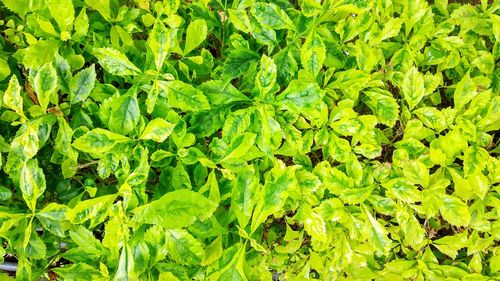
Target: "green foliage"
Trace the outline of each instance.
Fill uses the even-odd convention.
[[[500,1],[304,0],[295,1],[229,0],[50,0],[44,1],[0,0],[0,243],[1,262],[18,262],[15,280],[277,280],[500,280],[500,196],[499,132],[500,128]],[[0,280],[12,280],[6,273],[0,273]]]

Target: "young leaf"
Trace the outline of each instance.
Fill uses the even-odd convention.
[[[17,77],[14,75],[10,78],[8,86],[3,96],[3,104],[10,109],[11,109],[15,112],[20,116],[25,117],[23,110],[23,100],[21,96],[21,87],[19,84]]]
[[[96,66],[92,65],[85,69],[82,70],[73,77],[70,81],[69,87],[70,99],[71,104],[76,104],[76,103],[85,101],[95,86],[96,76],[95,67]]]
[[[205,253],[203,245],[187,231],[182,229],[174,230],[166,230],[165,235],[166,248],[168,252],[170,257],[175,261],[180,264],[191,265],[195,265],[201,263],[205,258]]]
[[[207,35],[207,25],[204,19],[198,19],[193,21],[188,25],[186,33],[186,42],[183,54],[185,56],[187,55],[193,50],[197,47],[206,39]]]
[[[156,68],[159,71],[162,67],[165,60],[168,55],[170,46],[171,44],[170,39],[170,35],[167,29],[162,22],[158,21],[154,25],[153,29],[152,29],[147,43],[153,54],[154,55]]]
[[[111,48],[98,48],[94,50],[95,57],[99,60],[99,64],[108,72],[114,75],[122,76],[129,75],[138,75],[142,72],[126,57],[126,55],[115,49]]]
[[[313,31],[310,32],[301,48],[300,56],[302,65],[304,68],[306,70],[314,76],[316,76],[322,68],[326,58],[326,48],[321,38],[317,32]]]
[[[75,140],[72,146],[81,151],[96,154],[103,154],[109,151],[117,144],[131,141],[130,139],[122,135],[111,132],[101,128],[97,128],[84,134],[84,135]]]
[[[85,0],[86,4],[93,9],[94,9],[100,13],[105,20],[109,22],[112,18],[111,12],[111,0]]]
[[[423,75],[419,72],[417,68],[413,67],[406,72],[402,84],[402,93],[404,98],[408,104],[410,111],[421,101],[425,94],[424,81]]]
[[[253,166],[249,166],[247,170],[243,170],[237,174],[237,179],[233,183],[232,189],[231,204],[231,209],[235,214],[238,220],[239,226],[243,228],[247,225],[252,215],[253,210],[255,205],[257,201],[257,192],[259,191],[260,187],[256,174],[255,170]]]
[[[114,276],[113,281],[125,280],[132,281],[138,281],[139,279],[136,275],[134,271],[134,256],[132,252],[130,247],[126,244],[122,249],[120,256],[120,257],[116,274]]]
[[[89,25],[89,20],[86,11],[86,7],[84,6],[80,11],[74,22],[74,30],[73,38],[75,41],[79,41],[83,39],[88,33]]]
[[[264,100],[267,93],[271,92],[276,83],[277,72],[275,64],[273,60],[265,55],[263,55],[261,59],[259,72],[257,74],[255,81],[255,85],[259,92],[259,98]]]
[[[243,134],[233,139],[228,149],[221,159],[217,162],[220,163],[227,162],[233,160],[241,159],[249,149],[251,149],[254,143],[255,143],[256,135],[252,133],[243,133]]]
[[[442,216],[446,220],[451,224],[457,226],[465,226],[469,225],[471,217],[467,206],[464,202],[457,198],[453,196],[445,195],[442,199],[442,203],[439,208]]]
[[[230,83],[219,80],[212,80],[202,83],[197,89],[201,90],[208,100],[211,105],[218,106],[226,105],[234,102],[243,101],[249,101],[249,98],[243,94]]]
[[[30,209],[34,212],[36,208],[36,201],[43,193],[45,191],[46,185],[45,175],[42,169],[40,168],[36,159],[31,159],[25,163],[21,171],[19,185],[23,195],[23,198]]]
[[[193,191],[185,190],[177,190],[166,194],[157,200],[141,206],[133,210],[134,216],[132,220],[139,223],[152,224],[156,224],[164,227],[168,229],[173,229],[185,227],[190,225],[197,220],[204,220],[211,216],[217,207],[212,201]]]
[[[475,82],[471,79],[470,74],[471,73],[467,72],[462,79],[456,86],[456,87],[453,98],[454,100],[455,106],[458,110],[462,109],[464,105],[471,101],[477,94],[476,88],[477,88]]]
[[[39,101],[43,111],[46,110],[51,99],[51,96],[55,93],[57,89],[58,79],[56,71],[51,63],[47,63],[39,69],[34,79],[34,87],[38,97],[38,101]]]
[[[146,126],[139,139],[148,139],[153,140],[157,142],[163,142],[172,132],[175,125],[161,118],[157,118],[149,122]]]
[[[72,208],[67,212],[67,217],[70,222],[74,224],[81,224],[91,219],[90,227],[102,222],[107,217],[108,209],[117,197],[114,193],[110,195],[106,195],[82,201],[80,201]]]
[[[207,99],[202,92],[196,89],[192,86],[181,81],[175,80],[177,81],[163,82],[159,82],[160,86],[165,87],[167,91],[168,102],[170,106],[178,108],[184,111],[198,111],[210,109],[210,106]]]
[[[50,12],[52,16],[57,23],[61,31],[68,31],[72,25],[74,20],[74,11],[73,2],[70,0],[49,0],[47,4]]]
[[[304,223],[304,228],[311,237],[316,240],[326,242],[328,237],[328,235],[326,227],[326,223],[321,215],[313,211],[310,207],[306,207],[306,210],[304,214],[305,218]]]
[[[365,222],[365,230],[367,234],[368,241],[378,252],[383,254],[388,252],[390,250],[392,241],[387,237],[387,232],[385,228],[372,216],[365,206],[363,206],[364,213],[367,219]]]
[[[116,99],[112,107],[108,124],[110,130],[118,134],[127,135],[134,131],[139,122],[140,116],[140,110],[138,102],[136,97],[132,94],[127,94]]]
[[[481,173],[484,168],[488,162],[489,156],[488,152],[483,148],[474,146],[469,146],[464,153],[463,166],[464,164],[464,172],[465,176],[469,176],[475,173]]]
[[[296,114],[301,114],[305,117],[310,120],[321,118],[323,101],[322,100],[326,93],[315,83],[309,83],[297,80],[293,80],[285,90],[277,97],[277,101],[282,103],[283,107]]]
[[[363,100],[368,106],[377,118],[379,122],[386,125],[390,127],[394,127],[399,117],[399,107],[396,100],[390,95],[383,94],[375,91],[363,91],[367,98]]]
[[[51,203],[46,206],[36,214],[36,216],[45,229],[56,235],[60,237],[65,237],[65,230],[64,223],[66,219],[66,214],[69,209],[67,206],[55,203]]]
[[[274,29],[283,29],[285,28],[290,29],[294,29],[294,25],[289,17],[281,8],[276,5],[272,3],[266,3],[256,2],[251,11],[255,17],[262,25],[267,26]]]

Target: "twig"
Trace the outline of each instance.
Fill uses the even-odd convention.
[[[92,161],[91,161],[87,163],[81,164],[77,166],[78,169],[82,169],[86,168],[90,166],[98,163],[98,160],[94,160]]]

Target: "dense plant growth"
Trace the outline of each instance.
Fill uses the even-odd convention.
[[[473,1],[474,5],[437,0],[301,0],[297,1],[219,0],[0,0],[0,180],[0,261],[17,262],[16,280],[56,279],[65,280],[485,280],[500,278],[500,168],[498,131],[500,127],[500,1]],[[10,279],[6,273],[0,273],[1,280]]]

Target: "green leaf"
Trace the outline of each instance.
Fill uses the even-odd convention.
[[[258,178],[257,178],[255,169],[252,165],[247,168],[241,170],[238,174],[236,179],[232,183],[231,210],[235,213],[240,227],[245,227],[248,223],[252,215],[252,213],[257,201],[257,192],[259,191],[260,187]]]
[[[53,94],[56,94],[58,82],[58,79],[56,71],[51,63],[47,63],[38,70],[34,79],[34,87],[37,94],[40,105],[44,111],[46,110]]]
[[[186,42],[183,54],[185,56],[187,55],[193,50],[197,47],[206,39],[207,35],[207,25],[204,19],[197,19],[189,23],[187,28],[186,35]]]
[[[301,48],[300,55],[302,65],[304,68],[306,70],[313,75],[316,76],[322,68],[326,58],[326,48],[321,38],[317,32],[313,31],[310,32]]]
[[[57,23],[61,31],[68,31],[72,25],[75,18],[74,15],[74,11],[73,2],[70,0],[48,0],[48,6],[49,10],[52,16]]]
[[[399,106],[394,98],[387,92],[382,93],[374,91],[363,91],[367,98],[363,100],[368,106],[373,113],[377,118],[379,122],[390,127],[394,127],[399,117]]]
[[[309,207],[305,207],[304,215],[305,217],[304,224],[304,228],[311,237],[316,240],[326,242],[328,237],[325,221],[322,216],[314,211]]]
[[[396,212],[396,218],[404,234],[404,240],[405,244],[410,245],[413,249],[417,250],[424,246],[424,240],[426,236],[426,233],[415,216],[413,215],[413,211],[407,207],[404,207],[399,203]]]
[[[387,237],[387,232],[385,228],[377,221],[367,209],[363,204],[364,213],[366,217],[365,222],[365,230],[367,234],[368,241],[370,244],[378,253],[383,254],[387,253],[390,250],[392,241]]]
[[[181,81],[177,81],[163,82],[159,82],[161,86],[166,88],[167,92],[168,102],[170,106],[178,108],[184,111],[198,111],[211,109],[207,99],[200,90],[198,90],[191,85],[185,83]]]
[[[404,21],[399,18],[392,18],[385,22],[384,25],[383,30],[381,31],[379,40],[382,41],[393,37],[398,35],[401,27]]]
[[[114,75],[122,76],[131,75],[137,75],[141,74],[141,70],[136,67],[127,57],[126,55],[115,49],[111,48],[98,48],[94,50],[94,56],[99,60],[99,64],[108,72]]]
[[[469,72],[467,72],[456,86],[453,98],[455,106],[455,108],[460,109],[474,98],[477,94],[477,87],[475,83],[471,78]]]
[[[21,87],[19,84],[17,77],[14,75],[10,78],[8,86],[3,96],[3,105],[11,109],[15,112],[20,116],[24,117],[25,116],[23,110],[23,100],[21,96]]]
[[[124,135],[128,135],[134,131],[139,123],[139,119],[141,118],[139,105],[136,97],[132,94],[126,94],[114,100],[108,124],[110,130],[116,133]]]
[[[53,63],[58,77],[58,86],[61,91],[65,93],[69,93],[69,84],[72,75],[70,66],[67,60],[59,55],[55,55]]]
[[[243,133],[243,134],[233,139],[231,143],[226,152],[218,162],[218,163],[222,163],[230,161],[234,161],[242,158],[255,143],[256,135],[252,133]]]
[[[251,25],[250,20],[245,10],[241,9],[236,10],[232,9],[227,9],[229,20],[237,30],[247,33],[251,31]]]
[[[266,175],[265,179],[265,184],[263,188],[263,195],[256,208],[252,222],[252,230],[255,230],[267,217],[269,215],[279,210],[284,204],[289,192],[296,186],[295,171],[297,167],[287,167],[283,162],[276,160],[273,168]]]
[[[411,67],[405,74],[402,84],[402,93],[404,98],[408,104],[410,111],[421,101],[425,94],[424,81],[423,75],[419,72],[417,68]]]
[[[103,278],[103,277],[100,271],[93,267],[84,263],[75,263],[70,266],[64,267],[58,267],[53,269],[56,274],[61,278],[65,280],[85,281],[86,280],[97,280]]]
[[[277,71],[276,66],[272,58],[265,55],[263,55],[261,59],[260,65],[260,69],[255,79],[255,86],[258,90],[260,99],[266,100],[265,99],[266,94],[270,93],[273,89],[276,84]]]
[[[204,220],[211,216],[217,207],[212,201],[195,192],[187,190],[177,190],[166,194],[157,200],[139,207],[133,210],[134,216],[133,221],[140,223],[153,224],[157,224],[169,229],[173,229],[185,227],[190,225],[197,220]]]
[[[426,126],[430,128],[434,129],[439,132],[446,128],[447,122],[446,123],[446,118],[442,111],[432,107],[423,107],[417,109],[413,111]]]
[[[74,224],[81,224],[91,219],[90,227],[94,226],[103,221],[107,216],[108,209],[117,197],[114,193],[110,195],[106,195],[78,202],[74,207],[67,212],[67,217],[70,222]]]
[[[167,58],[171,44],[171,40],[170,35],[167,29],[162,22],[156,21],[154,25],[153,29],[152,29],[147,43],[153,54],[154,55],[156,68],[159,71],[162,67],[166,58]]]
[[[250,50],[244,49],[237,49],[230,52],[224,65],[222,71],[224,77],[233,78],[237,77],[245,73],[252,68],[252,67],[260,57],[256,52]]]
[[[387,193],[388,197],[392,197],[400,200],[404,202],[412,203],[417,202],[421,200],[421,194],[417,187],[411,184],[404,178],[396,178],[382,183],[382,186],[387,189]]]
[[[279,51],[273,58],[274,61],[277,67],[277,80],[279,84],[283,86],[288,84],[295,76],[298,69],[298,65],[297,61],[294,56],[296,49],[291,47],[287,47]]]
[[[71,104],[74,104],[85,101],[95,87],[96,77],[95,67],[96,66],[92,65],[87,68],[79,72],[70,80],[69,87],[70,100]]]
[[[11,71],[7,61],[5,59],[1,58],[0,59],[0,81],[4,79],[10,75]]]
[[[131,141],[130,139],[122,135],[114,133],[104,129],[98,128],[84,134],[84,135],[75,140],[72,146],[81,151],[96,154],[103,154],[109,152],[116,144],[123,143]]]
[[[9,200],[12,196],[12,192],[10,190],[3,186],[0,186],[0,201],[4,201]]]
[[[263,108],[259,108],[257,112],[257,118],[254,119],[253,122],[258,121],[259,126],[257,132],[257,136],[256,143],[260,150],[270,157],[272,156],[274,150],[275,150],[281,145],[282,139],[282,130],[280,124]]]
[[[73,230],[69,231],[69,234],[73,242],[74,242],[78,245],[80,250],[84,252],[89,254],[93,254],[99,256],[104,254],[104,249],[100,241],[94,237],[94,233],[86,228],[82,226],[76,226]]]
[[[117,270],[116,274],[114,276],[113,280],[116,281],[124,280],[131,281],[138,281],[139,279],[136,275],[134,271],[134,264],[135,266],[134,257],[130,247],[126,244],[125,247],[123,247],[121,252]]]
[[[36,204],[37,200],[44,192],[46,188],[46,184],[45,175],[42,169],[40,168],[36,159],[31,159],[25,163],[22,169],[19,182],[19,186],[22,192],[23,198],[30,209],[34,212],[36,208]]]
[[[166,230],[165,235],[165,245],[170,257],[175,261],[180,264],[191,265],[195,265],[201,263],[205,258],[205,251],[203,245],[194,237],[190,233],[185,230],[181,229],[175,230]]]
[[[111,11],[112,13],[110,0],[85,0],[85,3],[90,7],[94,9],[100,13],[106,21],[110,22],[112,18]]]
[[[88,34],[89,24],[89,20],[86,11],[86,7],[84,6],[80,11],[74,22],[74,33],[72,37],[75,41],[81,41]]]
[[[22,62],[26,68],[38,68],[51,61],[54,57],[59,47],[57,41],[51,40],[39,40],[34,44],[30,45],[30,46],[23,50],[22,50],[24,55]]]
[[[441,214],[443,218],[451,224],[457,226],[465,226],[469,225],[471,217],[467,205],[462,201],[454,196],[444,195],[442,198],[442,203],[439,208]]]
[[[30,4],[29,0],[1,0],[6,7],[8,9],[18,14],[22,17],[24,17],[30,10]]]
[[[233,86],[231,83],[220,80],[212,80],[202,83],[197,89],[201,90],[208,100],[211,105],[220,106],[226,105],[234,102],[245,101],[249,101],[250,99]]]
[[[464,172],[465,176],[469,176],[476,173],[480,173],[485,167],[490,157],[487,151],[483,148],[475,146],[469,146],[464,153],[463,166],[464,164]]]
[[[255,17],[262,25],[267,26],[274,29],[283,29],[285,28],[290,29],[294,29],[295,27],[293,23],[286,13],[282,9],[276,5],[271,3],[265,3],[257,2],[250,11]]]
[[[66,219],[66,215],[69,209],[67,206],[55,203],[50,203],[37,213],[36,216],[45,229],[56,235],[60,237],[65,237],[65,232],[64,222]]]
[[[429,171],[425,165],[421,161],[417,160],[404,161],[406,162],[401,163],[401,169],[402,167],[404,177],[410,182],[414,184],[419,184],[424,187],[428,187],[429,183],[430,176],[429,175]]]
[[[139,139],[148,139],[153,140],[157,142],[161,142],[165,141],[172,132],[175,125],[161,118],[157,118],[149,122],[146,126]]]
[[[322,117],[322,107],[324,104],[322,100],[326,93],[315,83],[309,83],[297,80],[293,80],[285,90],[277,97],[277,101],[282,103],[284,108],[296,114],[300,114],[310,120],[318,119]]]

